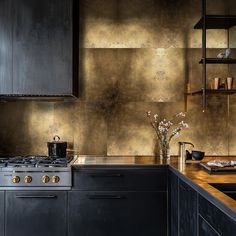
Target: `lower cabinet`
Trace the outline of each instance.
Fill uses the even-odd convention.
[[[174,172],[170,170],[168,175],[169,189],[169,232],[170,236],[217,236],[221,235],[228,236],[232,236],[236,235],[236,221],[230,217],[211,202],[204,197],[197,191],[196,191],[185,182],[181,177],[177,176]]]
[[[210,227],[212,231],[212,233],[215,232],[216,234],[217,235],[232,236],[236,235],[236,220],[231,218],[209,201],[200,195],[199,196],[199,219],[204,219],[205,223],[212,227]],[[199,229],[201,233],[203,228],[205,229],[206,228],[201,225],[201,220],[200,222]],[[215,234],[210,234],[209,232],[209,235],[215,235]]]
[[[169,187],[168,185],[169,193],[169,215],[169,231],[171,236],[178,236],[179,214],[178,199],[180,198],[178,197],[179,191],[178,187],[179,185],[179,180],[178,178],[173,172],[169,171]]]
[[[67,204],[67,193],[63,191],[52,192],[46,191],[6,191],[6,203],[5,234],[7,236],[66,236],[67,234],[66,208]]]
[[[146,192],[124,191],[126,192],[118,191],[71,191],[68,196],[69,202],[69,209],[68,214],[69,222],[69,236],[122,236],[129,236],[133,235],[138,236],[152,236],[156,235],[161,236],[167,236],[167,197],[166,192]]]
[[[197,192],[193,189],[186,183],[180,179],[176,174],[171,171],[169,173],[169,215],[170,213],[169,222],[169,231],[171,236],[197,236],[197,215],[198,217],[197,211],[198,207],[197,200]]]
[[[181,180],[179,180],[179,235],[182,236],[197,236],[197,222],[198,210],[197,212],[198,207],[197,196],[197,192],[184,182]]]
[[[5,193],[4,191],[0,191],[0,235],[3,236],[4,234],[4,224],[5,220],[4,211],[4,203]]]
[[[212,226],[199,215],[199,235],[202,236],[218,236],[221,235],[217,232],[215,230]]]

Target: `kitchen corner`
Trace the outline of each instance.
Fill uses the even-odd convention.
[[[97,198],[109,197],[113,190],[120,197],[130,198],[122,194],[132,191],[156,191],[161,192],[166,191],[168,202],[158,202],[161,204],[166,204],[168,211],[168,217],[162,223],[163,227],[169,230],[174,236],[177,231],[181,235],[197,235],[197,232],[201,232],[199,235],[210,232],[210,229],[206,229],[206,225],[211,225],[210,227],[216,232],[223,235],[234,235],[236,228],[235,222],[236,220],[236,206],[235,195],[232,197],[228,196],[211,185],[218,184],[229,184],[233,185],[235,190],[236,177],[234,173],[209,174],[198,162],[185,163],[180,157],[172,156],[170,160],[164,163],[158,158],[151,156],[89,156],[81,156],[73,163],[74,177],[74,186],[71,191],[83,191],[96,190]],[[228,157],[205,157],[203,161],[226,159]],[[164,169],[168,177],[152,175],[154,173],[162,173]],[[149,214],[153,214],[157,218],[162,217],[158,213],[149,209]],[[155,177],[157,179],[156,187],[149,185]],[[163,181],[166,181],[166,186],[163,190]],[[161,233],[160,229],[156,228],[156,233]],[[133,172],[137,179],[133,180]],[[236,157],[229,157],[232,161]],[[145,228],[148,224],[141,225]],[[162,186],[160,183],[160,177],[162,180]],[[141,203],[145,206],[146,202]],[[88,184],[87,187],[84,182]],[[146,183],[143,187],[144,181]]]
[[[173,172],[179,176],[183,180],[190,184],[190,186],[197,190],[197,191],[212,197],[211,200],[218,202],[219,206],[223,207],[226,212],[230,212],[232,218],[236,219],[236,200],[226,195],[209,184],[220,184],[225,184],[224,183],[236,185],[236,176],[234,172],[226,173],[214,174],[210,174],[200,166],[200,162],[194,163],[195,162],[187,163],[183,162],[180,157],[176,156],[172,156],[170,161],[160,161],[160,159],[152,156],[95,156],[89,155],[87,156],[79,156],[73,164],[72,167],[75,171],[81,168],[114,168],[131,167],[141,168],[154,167],[160,165],[168,166],[169,170]],[[212,160],[220,160],[225,159],[236,160],[236,157],[221,157],[205,157],[204,162]]]

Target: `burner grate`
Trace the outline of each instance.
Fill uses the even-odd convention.
[[[68,163],[70,163],[73,158],[74,157],[67,157],[63,158],[46,156],[35,156],[29,155],[31,156],[0,156],[0,167],[67,167]]]

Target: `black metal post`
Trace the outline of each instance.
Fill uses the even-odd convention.
[[[202,30],[202,62],[203,60],[202,69],[202,100],[203,112],[205,111],[206,107],[206,0],[202,0],[202,17],[203,21]]]

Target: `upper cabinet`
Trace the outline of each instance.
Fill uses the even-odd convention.
[[[77,7],[73,5],[73,0],[0,0],[1,10],[0,22],[5,22],[4,27],[0,27],[0,58],[3,63],[0,68],[0,81],[3,86],[0,90],[1,95],[28,96],[77,96],[78,84],[78,65],[76,64],[78,52],[78,41],[76,25],[78,24],[73,17],[78,14]]]
[[[12,31],[11,24],[12,26],[11,9],[11,1],[7,0],[0,0],[0,94],[8,94],[12,93]]]

